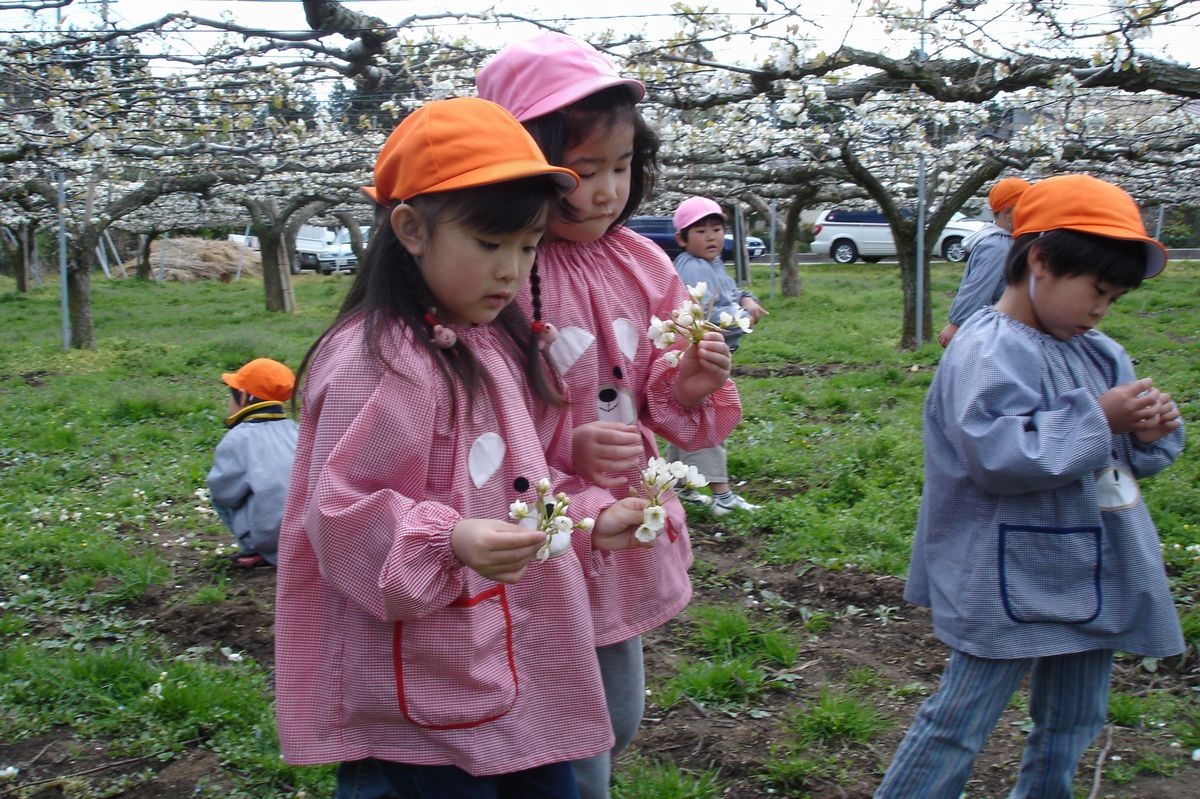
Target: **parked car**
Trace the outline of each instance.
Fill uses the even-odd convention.
[[[676,240],[672,217],[667,216],[635,216],[627,221],[626,226],[657,244],[665,251],[668,257],[672,260],[684,250]]]
[[[745,236],[746,249],[750,258],[754,258],[763,255],[766,251],[766,246],[762,239],[756,236],[750,235]],[[726,233],[722,256],[726,260],[733,260],[733,233]]]
[[[838,264],[851,264],[860,258],[866,262],[874,263],[897,254],[891,230],[883,214],[879,211],[844,209],[824,209],[818,216],[813,226],[814,238],[811,247],[813,253],[828,257]],[[960,213],[955,213],[934,244],[933,253],[951,261],[964,261],[966,256],[963,240],[985,225],[983,221],[970,219]]]
[[[357,257],[350,242],[341,242],[328,245],[318,256],[318,271],[324,275],[329,275],[336,271],[344,271],[353,274],[357,269]]]
[[[626,223],[629,228],[650,239],[660,246],[672,260],[684,250],[676,240],[672,217],[666,216],[635,216]],[[762,239],[756,236],[746,236],[746,247],[750,257],[758,257],[766,252],[766,246]],[[724,260],[733,260],[733,233],[726,233],[722,256]]]

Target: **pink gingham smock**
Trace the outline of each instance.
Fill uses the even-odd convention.
[[[572,495],[571,517],[594,516],[614,500],[607,492],[554,479],[529,414],[526,382],[490,326],[458,331],[493,381],[470,402],[458,388],[458,419],[450,416],[450,396],[436,364],[397,325],[388,329],[381,346],[395,373],[366,352],[361,323],[352,320],[323,341],[304,382],[300,436],[281,533],[276,612],[276,686],[278,727],[284,760],[298,764],[332,763],[370,757],[405,763],[457,766],[475,775],[499,774],[589,756],[610,749],[613,740],[598,669],[582,553],[591,553],[590,536],[576,531],[571,550],[541,563],[533,562],[517,585],[501,585],[460,564],[450,548],[450,532],[461,517],[508,519],[509,504],[518,498],[533,503],[537,480],[547,476]],[[513,484],[522,476],[531,486],[519,494]],[[584,554],[589,568],[608,559]]]
[[[548,350],[553,365],[570,392],[572,422],[576,426],[600,420],[639,424],[647,458],[658,455],[655,433],[690,451],[723,442],[741,419],[739,392],[731,379],[697,408],[684,408],[671,393],[677,370],[669,366],[647,334],[652,314],[664,319],[690,298],[670,261],[656,244],[624,227],[618,227],[596,241],[584,243],[561,241],[542,243],[537,252],[544,320],[558,327],[558,335]],[[676,497],[667,504],[668,524],[652,548],[612,552],[610,567],[589,580],[598,647],[615,644],[655,628],[677,615],[690,601],[691,587],[687,572],[693,560],[684,509]],[[572,468],[569,430],[547,446],[549,463],[566,471]],[[640,470],[628,473],[630,486],[641,487]],[[531,307],[528,286],[520,298],[527,310]]]

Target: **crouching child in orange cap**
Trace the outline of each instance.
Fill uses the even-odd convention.
[[[249,362],[233,373],[224,373],[221,378],[231,392],[226,425],[229,429],[216,448],[212,467],[207,476],[207,485],[214,510],[237,540],[240,551],[232,558],[235,567],[275,566],[280,527],[298,435],[298,425],[286,412],[284,405],[293,394],[294,375],[286,365],[268,358],[258,358]]]
[[[931,608],[935,634],[951,651],[937,693],[922,705],[874,796],[881,798],[958,799],[977,755],[1023,678],[1029,674],[1029,710],[1033,723],[1011,798],[1069,799],[1079,759],[1105,724],[1113,650],[1153,657],[1176,656],[1184,644],[1153,523],[1137,483],[1174,462],[1184,444],[1179,411],[1169,396],[1138,376],[1125,349],[1096,329],[1114,301],[1163,269],[1167,255],[1161,244],[1147,236],[1135,202],[1119,187],[1084,174],[1048,178],[1026,190],[1014,209],[1014,240],[1006,269],[1006,288],[997,305],[979,310],[959,329],[944,354],[926,399],[924,422],[925,480],[905,599]]]
[[[428,103],[400,122],[379,153],[369,194],[377,204],[376,223],[364,261],[333,324],[311,348],[300,368],[302,404],[300,441],[282,529],[276,611],[276,687],[278,727],[284,759],[297,764],[337,763],[337,797],[519,797],[569,799],[579,796],[569,761],[607,751],[613,742],[597,660],[586,576],[609,564],[604,551],[634,546],[647,500],[630,496],[616,502],[608,492],[550,469],[544,454],[542,421],[571,428],[531,320],[513,300],[529,275],[551,210],[562,193],[579,185],[575,172],[548,164],[532,138],[506,110],[484,99],[462,98]]]

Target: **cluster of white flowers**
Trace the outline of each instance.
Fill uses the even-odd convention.
[[[664,320],[652,315],[648,335],[659,349],[670,350],[665,356],[673,366],[677,365],[688,347],[699,343],[706,332],[713,331],[720,332],[727,329],[740,328],[744,334],[752,331],[751,318],[741,311],[735,316],[725,311],[719,315],[717,324],[708,321],[711,303],[706,308],[700,304],[709,290],[705,281],[688,287],[689,301],[671,312],[671,318]],[[671,350],[679,339],[685,343],[681,349]]]
[[[163,690],[168,677],[168,672],[164,671],[160,673],[158,681],[151,685],[147,690],[147,694],[156,700],[161,701],[163,698]]]
[[[642,471],[643,492],[650,504],[644,510],[643,523],[635,532],[635,537],[640,541],[647,543],[655,540],[666,523],[666,514],[663,503],[678,486],[688,489],[695,489],[707,485],[707,480],[695,466],[690,466],[679,461],[668,462],[663,458],[650,458],[647,463],[647,468]]]
[[[538,551],[536,560],[543,561],[567,550],[571,534],[576,528],[588,533],[593,529],[594,519],[585,518],[576,523],[568,515],[570,501],[565,493],[560,492],[553,496],[553,503],[546,500],[552,488],[549,479],[543,478],[536,485],[537,499],[532,507],[524,501],[513,502],[509,508],[510,517],[518,523],[546,533],[547,537],[545,544]]]

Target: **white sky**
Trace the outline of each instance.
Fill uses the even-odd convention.
[[[393,23],[412,15],[477,12],[489,9],[545,21],[575,33],[610,28],[623,32],[645,31],[652,37],[667,36],[678,27],[673,18],[672,0],[603,0],[595,4],[566,0],[358,0],[342,0],[345,6]],[[227,14],[241,25],[279,30],[308,30],[300,0],[108,0],[109,22],[133,24],[146,23],[174,11],[188,11],[195,15],[216,20]],[[838,42],[851,27],[858,34],[868,34],[875,24],[859,7],[865,9],[870,3],[838,0],[807,3],[815,8],[824,30],[814,26],[810,35]],[[481,43],[502,43],[535,32],[534,28],[517,23],[496,24],[464,19],[439,21],[434,24],[445,34],[460,34]],[[37,12],[0,11],[0,30],[18,30],[31,25],[35,29],[54,29],[57,18],[55,10]],[[101,16],[104,0],[78,0],[61,11],[63,26],[70,24],[92,30]],[[753,0],[708,0],[703,4],[710,10],[744,18],[764,15]]]
[[[539,19],[578,35],[610,28],[624,35],[644,32],[649,40],[668,36],[679,27],[673,16],[672,0],[601,0],[591,3],[574,0],[342,0],[345,6],[395,23],[411,15],[427,15],[441,12],[464,13],[489,9]],[[146,23],[174,11],[188,11],[197,16],[219,19],[226,15],[243,26],[282,30],[308,31],[300,0],[107,0],[108,19],[120,25]],[[884,35],[877,20],[867,14],[872,4],[867,0],[790,0],[787,4],[808,18],[792,36],[808,37],[828,51],[842,42],[865,49],[885,49],[895,56],[916,48],[915,36]],[[502,46],[505,42],[533,34],[536,29],[520,23],[489,23],[465,19],[431,22],[444,36],[462,36],[482,44]],[[1155,55],[1195,64],[1200,54],[1193,45],[1200,30],[1194,21],[1157,32],[1152,40],[1138,42],[1140,48]],[[2,10],[6,5],[23,0],[0,0],[0,33],[27,28],[54,29],[58,15],[54,10],[32,13]],[[748,23],[751,17],[765,17],[755,0],[692,0],[689,5],[732,16],[739,23]],[[60,11],[64,23],[85,29],[96,28],[105,0],[78,0]],[[1086,22],[1110,19],[1112,0],[1066,0],[1067,16]],[[1010,40],[1028,41],[1018,33],[1025,20],[1013,17],[1010,11],[989,23],[988,30]],[[943,4],[942,0],[906,0],[912,8],[936,9]],[[730,59],[752,64],[754,52]],[[194,46],[203,50],[203,34],[196,33]],[[995,0],[982,6],[1004,8],[1004,0]],[[780,7],[779,0],[767,0],[765,4],[774,11]],[[713,49],[721,53],[720,43],[714,43]]]

